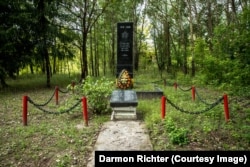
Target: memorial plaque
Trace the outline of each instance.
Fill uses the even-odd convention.
[[[138,104],[136,92],[132,90],[115,90],[114,92],[113,90],[110,101],[110,106],[113,107],[130,107],[128,106],[136,107]]]
[[[119,73],[124,69],[128,71],[130,76],[133,78],[133,22],[123,22],[121,23],[117,23],[117,68],[116,77],[118,77]]]

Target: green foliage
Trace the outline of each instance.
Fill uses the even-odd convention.
[[[219,104],[210,111],[196,115],[184,113],[177,110],[168,103],[166,103],[166,116],[164,120],[161,119],[160,99],[147,101],[140,101],[138,110],[142,110],[145,116],[144,121],[145,119],[146,124],[149,129],[151,140],[155,150],[208,150],[208,149],[233,150],[237,149],[240,150],[249,148],[249,114],[249,110],[242,107],[242,103],[248,106],[249,101],[242,101],[238,104],[231,101],[230,104],[230,121],[226,123],[224,116],[223,105]],[[172,85],[170,85],[163,88],[161,87],[167,97],[175,104],[181,108],[191,112],[203,110],[209,106],[204,104],[197,97],[195,101],[191,100],[190,92],[184,92],[180,90],[175,90]],[[197,87],[197,91],[199,91],[199,95],[208,103],[212,103],[220,97],[224,93],[219,91],[215,91],[207,87],[205,89]],[[187,78],[180,81],[187,81]],[[181,82],[177,82],[182,85]],[[189,86],[183,87],[188,88]],[[192,85],[187,83],[186,83],[188,85]]]
[[[105,111],[107,111],[108,107],[108,98],[109,98],[114,87],[114,82],[107,79],[108,78],[103,77],[99,79],[97,79],[93,77],[87,76],[82,85],[82,88],[81,88],[83,95],[87,97],[89,105],[93,110],[95,113],[99,114]]]
[[[31,10],[30,9],[30,5],[24,2],[14,1],[2,1],[0,4],[1,11],[0,12],[0,44],[1,42],[0,49],[0,78],[1,82],[0,85],[6,86],[5,80],[7,76],[15,78],[18,72],[18,70],[29,62],[29,56],[33,46],[32,37],[33,35],[29,28],[32,23],[30,15]]]
[[[178,128],[173,131],[169,133],[169,137],[171,142],[174,144],[180,145],[184,145],[188,144],[187,129],[183,128]]]
[[[176,129],[173,119],[171,117],[167,117],[167,119],[165,121],[165,128],[166,132],[170,133],[171,132],[175,130]]]
[[[240,14],[239,20],[239,24],[232,24],[228,25],[222,24],[216,26],[214,31],[213,46],[214,46],[210,56],[206,56],[204,62],[205,60],[204,66],[205,65],[202,72],[206,75],[206,82],[212,81],[218,85],[222,86],[224,88],[237,88],[247,86],[249,85],[250,78],[249,74],[250,70],[250,64],[249,57],[250,51],[248,45],[250,41],[249,34],[250,33],[248,23],[249,22],[246,18],[247,15],[249,15],[249,10],[244,10],[242,14]]]
[[[182,127],[180,128],[177,127],[174,122],[172,118],[171,120],[171,117],[168,117],[165,122],[165,128],[168,135],[171,143],[174,144],[180,145],[184,145],[188,144],[188,138],[187,133],[188,135],[188,131],[187,129]]]

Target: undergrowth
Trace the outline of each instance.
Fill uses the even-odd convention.
[[[240,103],[236,100],[231,100],[229,104],[230,114],[230,120],[227,122],[224,115],[223,101],[209,111],[199,114],[188,114],[176,109],[166,102],[166,115],[164,119],[161,119],[161,99],[155,99],[151,100],[142,100],[139,104],[139,108],[144,114],[144,119],[149,130],[150,136],[155,150],[250,150],[250,115],[249,108],[244,108],[243,104],[248,105],[249,101],[242,102]],[[160,86],[164,92],[165,96],[180,108],[191,113],[202,111],[209,106],[201,102],[197,96],[194,102],[192,99],[191,91],[183,91],[179,89],[175,90],[173,86]],[[210,103],[214,102],[223,96],[223,92],[217,91],[210,89],[199,87],[197,90],[204,100]],[[183,90],[190,88],[184,85]],[[235,97],[229,96],[232,99]]]

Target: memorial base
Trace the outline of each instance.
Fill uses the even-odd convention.
[[[116,90],[114,91],[113,91],[111,96],[110,103],[112,110],[111,120],[126,119],[137,119],[136,110],[136,108],[138,104],[136,92],[132,90]]]
[[[137,119],[136,111],[136,107],[114,107],[116,108],[112,108],[112,112],[113,111],[111,116],[111,120],[119,120],[123,119],[121,120],[132,119]]]

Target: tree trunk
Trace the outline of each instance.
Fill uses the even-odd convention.
[[[103,62],[103,74],[105,77],[106,73],[106,45],[105,47],[106,43],[106,32],[104,32],[104,41],[103,45],[104,49],[103,47],[104,51],[103,57],[104,55]]]
[[[5,77],[2,75],[0,75],[0,82],[3,88],[7,87],[7,85],[5,81]]]
[[[50,82],[50,75],[51,77],[50,68],[50,64],[48,52],[47,48],[45,46],[44,51],[45,65],[47,80],[46,85],[49,89],[50,85],[51,87]]]
[[[167,62],[167,72],[171,72],[171,65],[172,67],[171,59],[170,44],[170,28],[169,23],[167,20],[164,24],[165,41],[165,51]]]
[[[183,72],[185,75],[188,74],[188,70],[187,61],[187,44],[185,39],[184,47],[184,51],[183,52],[184,56],[183,60],[184,58],[183,63]]]
[[[34,74],[33,64],[31,62],[29,65],[31,73],[32,74]]]
[[[43,60],[44,65],[44,69],[46,74],[47,81],[46,82],[46,86],[48,87],[52,86],[50,84],[50,80],[51,74],[49,56],[47,42],[47,38],[46,34],[48,30],[48,22],[45,15],[46,8],[46,4],[45,0],[42,0],[38,2],[38,4],[37,8],[39,12],[40,17],[39,20],[40,26],[39,31],[42,43],[42,49],[41,53],[44,60]]]
[[[94,73],[94,55],[93,57],[94,53],[93,46],[94,45],[93,38],[93,31],[90,32],[89,45],[89,50],[90,48],[89,55],[89,59],[90,63],[89,61],[90,65],[89,63],[90,67],[90,72],[89,70],[90,75],[92,75],[93,77]]]
[[[56,74],[56,56],[54,54],[53,61],[53,74]]]
[[[193,22],[192,9],[192,5],[190,0],[189,1],[189,13],[190,23],[189,21],[190,28],[189,26],[190,30],[190,37],[191,53],[191,58],[192,56],[191,65],[191,76],[194,77],[195,75],[195,68],[194,53],[194,37],[193,26]]]
[[[112,39],[111,44],[112,42],[111,47],[112,47],[111,50],[111,54],[110,67],[113,74],[115,74],[115,63],[116,65],[115,60],[115,29],[113,25],[112,27]]]
[[[87,63],[88,65],[87,60],[87,45],[86,47],[87,43],[87,32],[83,32],[82,36],[83,35],[82,53],[82,66],[83,64],[81,71],[81,79],[85,79],[88,74],[88,68]]]
[[[208,29],[208,33],[209,39],[208,38],[209,50],[212,51],[213,51],[213,46],[212,42],[213,34],[213,21],[212,14],[213,16],[212,9],[212,5],[211,1],[208,1],[208,8],[207,6],[208,11],[207,15],[208,21],[207,25]]]

